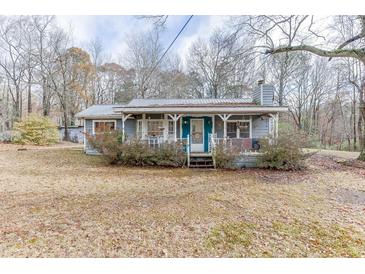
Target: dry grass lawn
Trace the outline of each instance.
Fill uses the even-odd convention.
[[[99,156],[86,156],[80,150],[62,149],[17,151],[16,149],[3,149],[0,154],[0,256],[5,257],[365,257],[365,170],[342,165],[322,155],[314,155],[310,161],[308,170],[300,172],[278,172],[254,169],[241,171],[141,168],[109,166]]]

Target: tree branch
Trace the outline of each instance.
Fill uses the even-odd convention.
[[[299,45],[297,46],[287,46],[270,49],[265,52],[267,54],[274,54],[287,52],[300,51],[306,51],[322,57],[349,57],[358,59],[364,62],[365,58],[365,50],[363,49],[344,49],[326,50],[318,48],[313,46],[307,45]]]

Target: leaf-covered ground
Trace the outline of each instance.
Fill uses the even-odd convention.
[[[0,154],[0,256],[5,257],[365,257],[365,169],[343,165],[324,155],[318,154],[309,159],[310,169],[300,172],[281,172],[255,169],[239,171],[141,168],[109,166],[98,156],[85,156],[81,151],[68,149],[30,150],[3,149]]]

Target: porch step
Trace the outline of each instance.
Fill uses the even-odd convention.
[[[200,156],[190,156],[190,167],[193,168],[214,168],[212,156],[210,155],[202,155]]]

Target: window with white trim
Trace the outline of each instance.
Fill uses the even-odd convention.
[[[158,137],[163,136],[164,129],[163,124],[163,120],[148,120],[147,123],[147,135],[151,137]]]
[[[116,126],[115,121],[94,121],[94,134],[98,134],[107,132],[111,132],[115,130],[116,128]]]
[[[250,122],[248,121],[227,121],[227,137],[232,138],[250,138]]]

